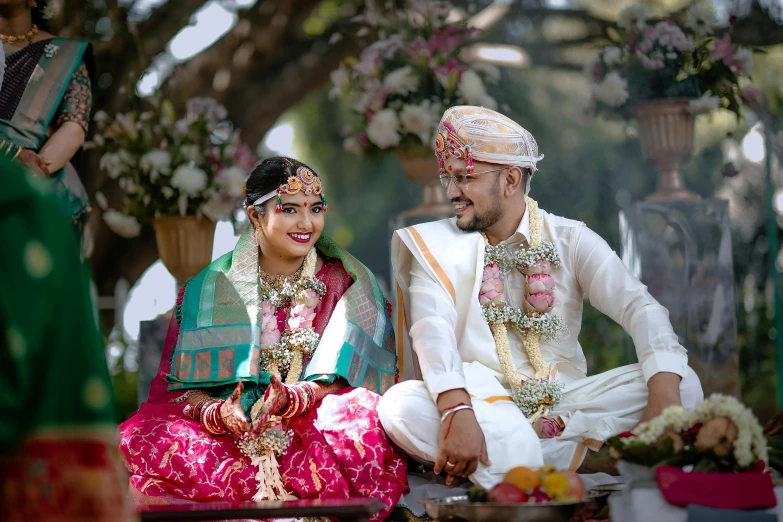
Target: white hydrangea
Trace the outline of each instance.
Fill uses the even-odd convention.
[[[124,214],[112,209],[109,209],[103,213],[103,218],[107,225],[112,231],[125,238],[132,238],[138,236],[141,231],[141,226],[135,217]]]
[[[375,114],[374,114],[367,128],[367,136],[370,141],[382,149],[399,146],[401,138],[399,133],[400,127],[400,123],[394,110],[390,109],[385,109]]]
[[[400,121],[405,131],[418,136],[424,145],[428,145],[433,132],[438,122],[438,116],[433,112],[429,100],[424,100],[420,105],[405,105],[402,110],[400,116]]]
[[[384,78],[383,85],[384,89],[389,93],[406,95],[417,90],[420,82],[419,78],[410,66],[404,66],[391,72]]]
[[[157,180],[160,175],[169,175],[171,172],[171,155],[168,151],[157,149],[146,153],[140,158],[139,163],[140,168],[149,175],[150,179],[153,183]]]
[[[703,4],[694,4],[687,10],[686,21],[686,26],[696,34],[702,36],[712,34],[717,24],[714,12],[712,8]]]
[[[122,149],[115,153],[109,152],[105,153],[99,160],[99,167],[108,174],[111,179],[115,179],[129,172],[129,168],[133,165],[133,157],[126,149]]]
[[[179,190],[181,194],[193,197],[197,195],[206,188],[208,179],[206,172],[201,169],[186,165],[182,165],[175,170],[171,182],[171,186]]]
[[[642,4],[632,4],[621,11],[618,17],[618,26],[629,31],[637,30],[641,31],[645,29],[647,25],[647,21],[651,18],[651,14],[648,8]]]
[[[591,85],[594,98],[598,101],[610,107],[619,107],[626,103],[629,97],[628,84],[626,79],[616,72],[609,72],[601,83]]]
[[[219,179],[219,183],[225,190],[227,195],[232,198],[239,198],[243,196],[244,192],[244,187],[247,177],[247,176],[244,170],[236,166],[232,166],[221,171]]]

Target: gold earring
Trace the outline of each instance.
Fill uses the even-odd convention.
[[[37,2],[34,0],[29,0],[29,7],[32,8],[36,8],[37,6]]]

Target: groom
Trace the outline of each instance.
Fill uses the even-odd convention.
[[[526,195],[538,162],[543,159],[533,136],[514,121],[497,112],[480,107],[460,106],[447,109],[441,120],[435,142],[441,181],[455,209],[455,218],[412,226],[395,232],[392,245],[392,261],[397,284],[398,310],[398,347],[408,374],[415,372],[417,378],[393,386],[380,400],[379,415],[390,438],[414,458],[435,465],[435,473],[445,472],[451,477],[467,477],[483,487],[493,487],[512,466],[551,464],[561,469],[579,469],[589,450],[598,451],[605,440],[655,416],[670,404],[694,408],[704,398],[699,379],[689,367],[686,353],[672,329],[667,310],[657,303],[601,237],[581,223],[544,212]],[[592,305],[620,324],[633,338],[639,362],[588,377],[585,357],[578,341],[585,295]],[[510,397],[524,382],[534,378],[562,384],[562,399],[534,428]],[[489,324],[483,311],[500,307],[539,321],[533,329],[515,328],[513,321],[502,327]]]

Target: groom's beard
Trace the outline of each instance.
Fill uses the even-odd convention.
[[[474,213],[472,219],[466,224],[463,225],[458,218],[456,224],[460,230],[467,232],[483,231],[495,224],[503,217],[503,211],[501,210],[500,191],[499,183],[494,186],[491,196],[490,210],[480,215],[476,211],[475,205],[473,205]],[[460,202],[472,203],[472,201],[462,198],[454,198],[451,203]]]

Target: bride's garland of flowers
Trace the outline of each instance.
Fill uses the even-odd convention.
[[[304,356],[313,354],[319,342],[319,336],[315,331],[312,324],[320,298],[327,292],[323,282],[315,278],[317,254],[313,247],[305,257],[300,278],[294,283],[286,281],[279,290],[267,288],[261,290],[262,308],[262,326],[260,367],[281,379],[285,372],[285,383],[290,385],[298,381],[302,373]],[[258,469],[256,476],[259,485],[253,501],[295,499],[285,491],[278,468],[277,457],[283,454],[289,446],[293,435],[292,431],[274,428],[264,431],[259,438],[239,439],[236,444]],[[286,330],[281,335],[277,322],[277,309],[292,303],[286,323]],[[264,399],[258,399],[251,409],[251,419],[255,422],[264,403]]]
[[[305,258],[300,279],[296,283],[285,282],[280,290],[266,289],[262,290],[262,318],[261,353],[260,366],[282,380],[285,373],[285,384],[292,384],[297,382],[302,372],[304,356],[312,355],[319,343],[319,336],[312,327],[312,322],[315,317],[315,310],[322,296],[327,292],[323,282],[314,277],[317,258],[316,250],[312,248]],[[277,310],[291,301],[292,306],[288,315],[285,332],[281,334],[277,322]]]
[[[528,418],[537,411],[545,412],[555,406],[559,400],[562,386],[548,381],[550,369],[540,351],[540,337],[554,341],[566,328],[562,318],[551,313],[554,302],[553,294],[554,280],[549,274],[552,267],[560,267],[561,263],[553,243],[543,241],[543,220],[537,204],[532,198],[525,197],[530,219],[530,246],[509,259],[504,248],[490,245],[485,234],[484,269],[479,297],[484,316],[490,327],[496,346],[501,368],[512,389],[515,401]],[[509,305],[504,295],[504,286],[500,277],[501,271],[506,272],[513,268],[526,275],[526,297],[523,310]],[[516,328],[523,338],[527,355],[534,370],[534,379],[526,381],[514,366],[508,336],[508,325]],[[531,403],[535,403],[535,408],[531,409]]]

